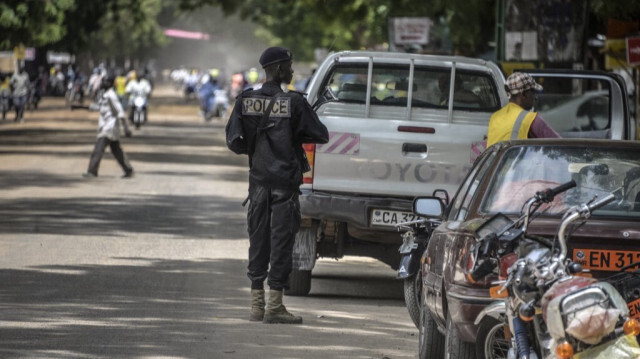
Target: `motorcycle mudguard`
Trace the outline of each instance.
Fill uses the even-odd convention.
[[[422,251],[415,250],[410,253],[403,255],[401,259],[397,275],[397,279],[405,279],[410,277],[418,273]]]
[[[485,317],[491,317],[500,321],[502,317],[506,315],[506,303],[502,300],[498,300],[485,307],[477,316],[474,322],[475,325],[479,325]]]

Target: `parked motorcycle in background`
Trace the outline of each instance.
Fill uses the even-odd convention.
[[[569,208],[564,216],[554,241],[527,233],[527,228],[535,213],[541,205],[552,202],[555,196],[575,186],[575,182],[571,181],[553,189],[538,192],[525,203],[522,216],[515,221],[500,213],[480,225],[476,231],[477,242],[472,253],[472,266],[468,274],[471,280],[477,281],[498,270],[501,279],[490,291],[492,298],[503,299],[486,308],[479,314],[476,325],[488,315],[501,318],[508,329],[506,352],[496,353],[494,343],[488,344],[488,336],[478,343],[484,350],[484,358],[538,358],[583,359],[640,358],[640,350],[636,338],[640,331],[640,321],[630,318],[627,303],[633,294],[629,290],[637,290],[639,271],[617,274],[614,281],[605,281],[583,276],[582,266],[567,258],[568,229],[574,222],[587,220],[593,211],[605,206],[617,198],[614,194]]]
[[[423,217],[417,214],[414,207],[414,213],[415,219],[397,224],[397,229],[405,231],[402,236],[403,242],[399,249],[401,257],[400,263],[398,268],[397,279],[403,280],[403,288],[405,303],[410,316],[414,324],[418,327],[420,318],[420,298],[422,291],[422,276],[420,272],[420,260],[424,252],[427,247],[428,241],[434,229],[442,222],[440,217],[445,208],[434,208],[433,217]],[[435,190],[433,196],[440,198],[439,193],[444,199],[445,206],[450,201],[447,192],[443,190]]]

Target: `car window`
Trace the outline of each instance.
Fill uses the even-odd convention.
[[[576,187],[557,197],[551,204],[541,207],[542,212],[552,215],[564,213],[569,207],[590,201],[596,196],[600,198],[619,189],[619,200],[612,203],[595,212],[592,216],[640,217],[640,158],[634,150],[627,148],[602,148],[558,146],[522,146],[509,149],[502,158],[493,176],[492,185],[486,193],[480,211],[487,213],[506,213],[515,214],[519,213],[524,202],[538,191],[557,186],[572,180],[576,180]]]
[[[611,125],[610,94],[610,83],[604,80],[555,78],[553,77],[535,78],[543,87],[543,91],[538,96],[538,100],[534,108],[563,138],[608,138]]]
[[[496,154],[496,151],[492,151],[481,158],[471,170],[458,191],[452,203],[452,207],[448,219],[451,220],[465,220],[469,207],[475,194],[479,184],[486,174],[488,169],[492,164]]]
[[[339,65],[333,68],[327,82],[324,86],[329,85],[336,95],[340,102],[364,104],[366,102],[367,88],[371,89],[370,105],[407,107],[410,78],[410,65],[373,64],[371,85],[367,82],[368,63],[357,64]],[[457,72],[454,88],[453,108],[459,110],[493,112],[499,108],[499,98],[495,83],[489,74],[469,72]],[[415,66],[414,71],[412,102],[412,106],[416,108],[431,108],[448,109],[450,78],[451,68],[436,68]]]

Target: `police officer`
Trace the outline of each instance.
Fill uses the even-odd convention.
[[[284,93],[280,85],[290,83],[293,76],[291,51],[281,47],[272,47],[265,50],[259,60],[266,73],[266,81],[259,90],[248,89],[239,95],[226,128],[227,146],[236,154],[249,154],[249,187],[248,229],[250,242],[249,253],[248,276],[251,281],[251,296],[252,300],[250,320],[266,323],[284,323],[297,324],[302,323],[302,318],[291,314],[282,303],[283,291],[289,287],[289,275],[292,269],[292,254],[295,237],[301,221],[298,196],[303,174],[309,168],[301,143],[328,143],[328,132],[302,94],[292,91]],[[266,278],[270,289],[265,308],[264,282]]]
[[[505,84],[505,89],[509,97],[509,103],[501,109],[491,115],[487,137],[487,147],[501,141],[510,140],[532,138],[556,138],[560,137],[558,133],[552,129],[540,115],[536,112],[530,112],[537,98],[537,92],[543,90],[542,86],[535,82],[530,74],[519,72],[515,72],[509,76]]]

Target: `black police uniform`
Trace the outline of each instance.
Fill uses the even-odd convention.
[[[240,154],[248,154],[250,167],[249,188],[248,228],[250,241],[248,273],[252,289],[263,289],[264,281],[268,277],[268,284],[271,289],[278,290],[289,289],[288,278],[292,268],[292,254],[295,237],[300,225],[300,213],[298,196],[303,172],[302,143],[328,143],[328,132],[304,97],[300,93],[292,92],[284,93],[277,82],[268,81],[259,90],[246,90],[237,99],[232,114],[226,127],[227,145],[234,152]],[[270,114],[265,122],[263,117],[272,99],[274,100]]]

